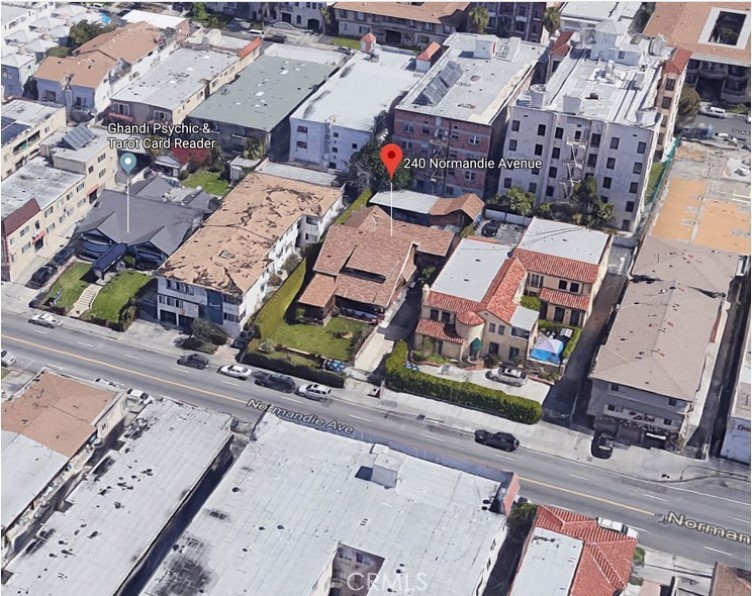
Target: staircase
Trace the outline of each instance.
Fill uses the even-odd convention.
[[[72,310],[70,311],[69,316],[77,318],[86,311],[90,309],[96,297],[101,290],[103,286],[95,284],[91,284],[83,291],[79,298],[73,306]]]

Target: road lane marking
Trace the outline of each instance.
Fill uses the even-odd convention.
[[[297,399],[282,395],[279,395],[278,397],[285,400],[292,401],[296,403],[303,403],[303,402]]]
[[[588,478],[580,476],[573,474],[568,474],[568,476],[578,479],[583,480],[589,480]]]
[[[653,512],[643,509],[611,500],[581,492],[561,487],[547,483],[527,478],[521,476],[520,481],[524,483],[526,482],[532,484],[541,486],[552,489],[556,491],[563,492],[604,503],[621,508],[636,512],[651,517],[656,516]]]
[[[749,505],[749,501],[739,501],[722,497],[715,495],[700,492],[671,486],[667,486],[666,488],[683,492],[685,492],[716,499],[732,503],[744,505]]]
[[[185,368],[171,367],[171,369],[176,371],[181,372],[185,374],[188,374],[188,372]]]
[[[222,380],[220,381],[223,383],[229,385],[238,387],[239,385],[236,383],[230,381]]]
[[[79,341],[77,343],[82,346],[92,348],[94,347],[93,344],[88,343]]]
[[[46,335],[49,332],[45,331],[41,330],[42,329],[36,329],[36,328],[32,330],[37,333]]]
[[[355,415],[349,414],[347,414],[351,417],[360,420],[368,422],[372,422],[369,419]]]
[[[427,438],[432,439],[435,438],[431,435],[423,433],[420,433],[420,436],[426,437]]]
[[[665,502],[668,502],[668,499],[663,498],[648,494],[643,494],[643,496],[649,498]]]
[[[717,553],[727,555],[729,555],[729,553],[725,551],[716,549],[711,547],[705,546],[704,548],[707,550]]]
[[[123,356],[124,356],[131,359],[137,360],[141,360],[141,358],[130,354],[124,353]]]
[[[49,352],[58,354],[114,370],[130,374],[157,382],[162,383],[203,394],[238,403],[245,405],[246,400],[236,398],[212,391],[196,387],[175,381],[134,370],[84,356],[74,354],[61,350],[12,336],[7,335],[3,335],[4,339],[15,341],[19,343],[37,348]]]
[[[749,523],[750,519],[749,518],[745,519],[739,518],[734,517],[733,519],[740,522],[745,523]]]

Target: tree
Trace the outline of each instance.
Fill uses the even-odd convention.
[[[532,213],[535,198],[533,194],[528,192],[527,193],[518,187],[514,187],[509,189],[507,194],[509,202],[509,208],[511,212],[526,217]]]
[[[613,205],[604,202],[599,196],[597,182],[594,177],[588,176],[575,186],[573,194],[570,201],[576,209],[576,213],[572,214],[571,221],[579,225],[585,225],[589,227],[601,227],[608,223],[613,217],[614,213]]]
[[[515,503],[512,507],[507,520],[510,530],[525,530],[525,532],[530,528],[535,518],[537,507],[534,503]]]
[[[544,219],[553,220],[553,206],[551,202],[544,202],[538,206],[535,210],[535,215]]]
[[[332,30],[333,24],[332,11],[325,4],[320,10],[322,18],[322,21],[324,25],[324,30],[328,33],[332,33],[331,28]]]
[[[57,46],[51,48],[46,51],[46,56],[57,57],[65,57],[69,55],[71,50],[67,47],[63,46]]]
[[[96,37],[104,33],[111,31],[115,29],[115,25],[109,25],[106,27],[96,23],[91,23],[83,20],[72,26],[69,32],[69,38],[73,47],[76,48]]]
[[[35,100],[38,100],[39,96],[38,88],[36,79],[32,78],[27,79],[24,85],[23,90],[23,97]]]
[[[216,15],[209,15],[206,20],[206,24],[207,28],[214,29],[223,29],[227,26],[225,20],[220,17]]]
[[[696,90],[688,85],[684,85],[682,89],[677,109],[676,128],[680,129],[686,124],[695,118],[699,112],[700,108],[700,97]]]
[[[544,13],[543,24],[546,30],[551,34],[558,30],[560,25],[560,18],[559,11],[557,7],[548,7]]]
[[[484,7],[477,4],[470,10],[469,18],[470,28],[472,32],[479,33],[484,33],[488,27],[489,21],[489,11]]]
[[[598,205],[596,205],[595,210],[589,215],[587,217],[585,222],[588,227],[595,228],[601,228],[609,223],[614,218],[614,207],[612,204],[599,201]]]
[[[246,147],[243,153],[244,158],[253,160],[262,158],[264,154],[264,147],[261,141],[254,137],[249,139],[246,143]]]
[[[208,15],[205,3],[201,2],[193,2],[192,5],[190,14],[193,19],[199,21],[207,21]]]

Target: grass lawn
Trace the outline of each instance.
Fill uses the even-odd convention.
[[[648,185],[645,197],[649,198],[652,197],[652,194],[655,190],[655,188],[666,165],[662,163],[654,163],[651,168],[648,181]]]
[[[77,262],[67,269],[53,285],[45,299],[55,296],[58,290],[62,289],[62,295],[57,305],[70,309],[78,299],[83,291],[91,283],[82,279],[91,270],[91,265],[87,263]]]
[[[5,378],[10,372],[10,370],[6,368],[2,367],[4,368],[0,369],[0,378]]]
[[[184,187],[194,188],[201,186],[203,190],[210,194],[224,196],[229,190],[229,183],[220,178],[220,172],[211,172],[204,169],[200,169],[181,182]]]
[[[346,47],[350,48],[354,50],[360,50],[360,41],[357,39],[353,39],[341,37],[335,37],[333,41],[333,45]]]
[[[87,314],[115,322],[119,321],[120,311],[127,303],[151,278],[147,275],[132,271],[124,271],[119,273],[99,292]]]
[[[344,361],[348,361],[353,356],[352,351],[353,346],[365,324],[354,320],[341,317],[333,317],[326,326],[307,324],[298,324],[292,325],[282,322],[273,336],[273,341],[284,346],[301,350],[313,354],[319,354],[324,357]],[[347,339],[337,337],[336,334],[341,332],[350,332],[353,336]]]

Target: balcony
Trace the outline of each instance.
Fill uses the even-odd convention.
[[[725,65],[715,64],[711,64],[706,67],[702,65],[699,71],[701,77],[712,79],[721,79],[726,78],[728,74],[728,70]]]

